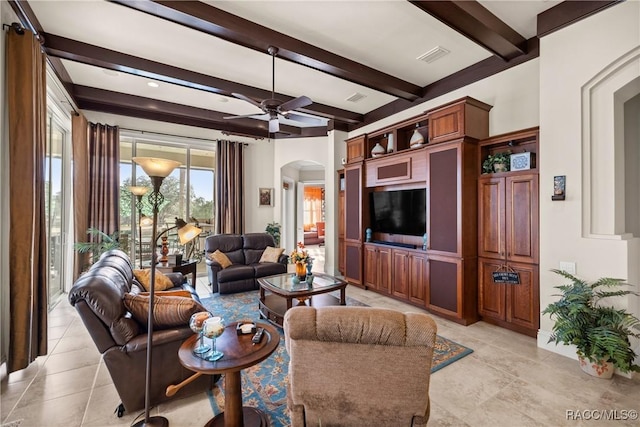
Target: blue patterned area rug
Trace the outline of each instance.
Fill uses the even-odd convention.
[[[242,371],[242,383],[243,405],[257,407],[269,415],[271,427],[282,427],[291,425],[286,405],[286,392],[288,380],[287,371],[289,360],[284,343],[284,337],[281,333],[279,347],[269,358],[259,364],[246,369]],[[222,316],[226,322],[231,322],[243,320],[252,321],[261,321],[258,310],[259,291],[225,295],[215,294],[208,298],[201,299],[204,306],[213,314]],[[437,336],[432,367],[432,373],[473,352],[473,350],[442,337]],[[216,386],[213,390],[207,392],[214,415],[224,411],[224,389]],[[347,296],[347,305],[367,306],[367,305]]]

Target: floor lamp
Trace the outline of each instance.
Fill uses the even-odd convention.
[[[151,426],[157,426],[166,427],[170,424],[165,417],[159,416],[149,417],[150,405],[150,389],[152,358],[152,347],[154,299],[155,277],[155,269],[157,262],[157,254],[154,246],[152,247],[151,256],[150,284],[149,297],[149,309],[147,331],[147,351],[146,366],[145,389],[145,408],[144,419],[135,424],[134,427]],[[157,228],[157,217],[159,205],[164,201],[164,197],[160,192],[160,188],[164,179],[177,167],[182,163],[170,160],[147,157],[132,157],[133,162],[139,164],[152,181],[153,191],[149,194],[148,199],[152,206],[153,217],[152,228],[152,242],[155,247]]]
[[[129,190],[132,194],[136,196],[136,203],[135,203],[138,215],[138,229],[139,251],[139,265],[142,270],[142,237],[141,233],[142,227],[142,199],[143,195],[147,193],[148,188],[143,186],[130,186]]]

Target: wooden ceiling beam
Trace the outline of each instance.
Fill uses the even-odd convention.
[[[459,1],[421,1],[409,0],[413,5],[427,13],[504,60],[507,61],[527,53],[527,40],[505,23],[476,1],[469,0]]]
[[[189,88],[227,96],[231,96],[235,92],[244,94],[255,99],[259,102],[263,99],[271,97],[271,92],[250,86],[196,72],[157,62],[92,45],[53,34],[44,33],[44,47],[47,55],[55,57],[144,77]],[[313,102],[309,107],[299,109],[299,111],[326,118],[351,124],[356,124],[364,120],[361,114]],[[277,98],[286,102],[294,97],[282,94],[276,94]]]
[[[321,71],[333,76],[385,93],[404,99],[413,100],[419,98],[421,88],[416,85],[304,42],[199,1],[193,1],[109,0],[111,1],[187,27],[266,54],[269,46],[276,46],[279,50],[277,57]]]
[[[73,85],[73,94],[80,109],[84,109],[122,115],[206,128],[265,137],[268,133],[268,121],[254,119],[244,119],[228,120],[222,119],[226,114],[201,108],[143,97],[79,85]],[[293,135],[303,135],[303,128],[288,125],[280,124],[281,132]]]
[[[623,1],[623,0],[606,1],[594,0],[586,1],[565,1],[551,8],[544,11],[537,16],[537,36],[540,38],[574,23],[589,16]]]

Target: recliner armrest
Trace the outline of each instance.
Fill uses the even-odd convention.
[[[173,272],[169,273],[164,273],[165,275],[166,276],[170,279],[174,286],[181,286],[186,280],[185,276],[180,272]]]
[[[180,341],[184,341],[194,333],[188,326],[180,327],[153,331],[153,346],[155,347],[169,342]],[[145,351],[147,347],[147,334],[143,333],[138,335],[130,340],[124,347],[126,352],[132,352]]]

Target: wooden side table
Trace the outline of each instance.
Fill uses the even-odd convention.
[[[196,285],[197,271],[197,260],[188,260],[179,265],[170,265],[166,263],[159,263],[156,265],[156,269],[164,273],[179,272],[185,275],[191,274],[191,283],[194,289]]]
[[[222,335],[216,339],[216,349],[225,353],[222,358],[214,362],[207,361],[195,355],[192,351],[198,339],[198,335],[194,335],[187,339],[179,349],[178,356],[181,364],[186,368],[195,372],[208,375],[224,374],[225,400],[224,412],[217,415],[207,423],[205,427],[240,427],[244,426],[267,427],[269,424],[267,415],[255,407],[242,407],[242,396],[241,370],[254,365],[268,358],[277,348],[280,342],[280,334],[274,326],[262,323],[256,323],[257,328],[264,327],[264,334],[260,343],[255,345],[251,344],[252,334],[240,335],[236,333],[236,321],[226,326]]]

